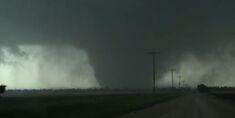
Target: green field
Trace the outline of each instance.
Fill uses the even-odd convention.
[[[17,97],[1,98],[0,109],[0,117],[7,118],[25,117],[36,118],[42,118],[46,117],[51,118],[62,118],[60,117],[67,118],[110,118],[118,116],[133,111],[145,108],[155,104],[163,102],[174,98],[180,95],[178,94],[166,93],[164,94],[140,94],[118,95],[97,95],[75,96],[54,96],[32,97]]]

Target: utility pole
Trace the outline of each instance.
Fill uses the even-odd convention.
[[[170,70],[172,74],[172,88],[174,88],[174,71],[175,73],[176,69],[170,69]]]
[[[183,86],[185,89],[185,80],[183,80]]]
[[[153,92],[155,92],[156,88],[155,84],[156,78],[156,55],[160,53],[161,52],[155,51],[151,51],[153,52],[148,52],[148,54],[152,55],[152,66],[153,74],[152,72],[153,76]]]
[[[178,76],[179,78],[179,88],[181,88],[181,77],[183,76]]]

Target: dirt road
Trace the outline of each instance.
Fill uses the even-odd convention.
[[[122,116],[119,118],[235,118],[235,106],[230,104],[229,103],[217,98],[216,97],[203,94],[195,93],[197,94],[194,94],[178,98],[174,100],[164,103],[158,104],[152,107],[142,110],[134,112]]]

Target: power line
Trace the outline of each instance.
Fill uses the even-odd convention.
[[[151,51],[153,52],[148,52],[148,54],[152,55],[152,61],[153,75],[153,92],[155,92],[156,88],[155,82],[156,80],[156,55],[161,53],[157,51]]]
[[[179,78],[179,88],[181,88],[181,80],[182,76],[178,76]]]
[[[174,88],[174,71],[175,73],[176,69],[170,69],[170,70],[172,74],[172,88]]]
[[[183,87],[186,88],[185,81],[184,79],[183,82]]]

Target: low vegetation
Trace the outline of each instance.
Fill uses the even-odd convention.
[[[76,95],[70,96],[57,96],[25,97],[8,97],[10,98],[5,97],[1,98],[0,102],[0,116],[5,118],[5,117],[9,118],[22,117],[26,118],[27,117],[33,118],[56,117],[61,117],[68,118],[72,117],[79,118],[108,118],[118,116],[132,111],[137,110],[148,107],[152,105],[166,101],[174,98],[180,95],[176,93],[162,93],[160,94],[143,94],[109,95],[92,95],[74,96]]]

